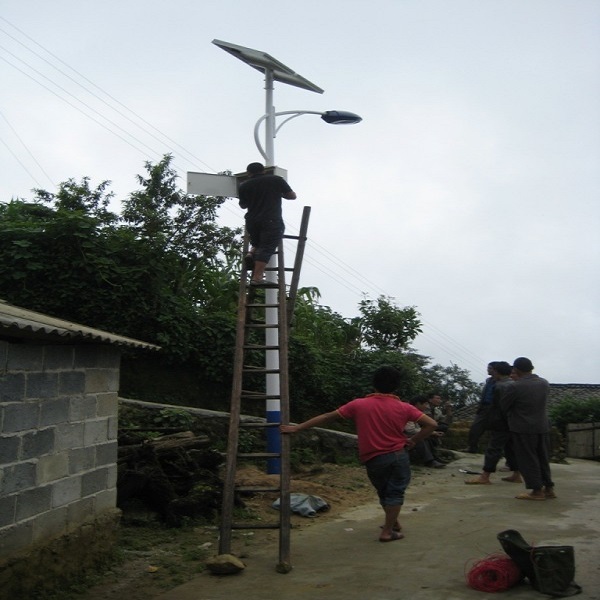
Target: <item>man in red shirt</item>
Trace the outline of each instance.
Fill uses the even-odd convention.
[[[436,421],[413,406],[403,401],[392,393],[397,390],[401,380],[401,373],[391,366],[381,366],[373,375],[373,386],[376,392],[365,397],[355,399],[330,412],[319,415],[297,425],[280,425],[281,433],[293,433],[314,427],[319,427],[341,418],[354,420],[357,429],[359,460],[365,465],[368,477],[375,488],[385,515],[385,521],[379,537],[380,542],[394,541],[404,538],[398,519],[411,476],[410,463],[407,450],[433,433],[437,426]],[[408,421],[418,422],[422,429],[410,439],[403,432]]]

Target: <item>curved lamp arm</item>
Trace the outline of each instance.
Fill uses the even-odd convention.
[[[255,143],[260,153],[266,161],[268,157],[260,141],[259,130],[261,123],[265,120],[270,117],[274,118],[278,116],[290,115],[274,129],[274,137],[284,124],[293,119],[302,115],[309,114],[319,115],[326,122],[330,124],[356,124],[363,120],[361,117],[353,113],[345,111],[327,111],[323,112],[303,110],[280,111],[272,114],[265,114],[256,122],[254,130],[254,137]]]

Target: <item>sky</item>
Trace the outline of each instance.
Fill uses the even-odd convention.
[[[385,296],[399,307],[415,306],[424,326],[412,347],[436,364],[466,368],[475,381],[484,381],[488,361],[530,357],[537,373],[553,383],[600,383],[600,3],[596,0],[289,0],[159,0],[1,0],[0,13],[0,201],[33,197],[34,187],[54,192],[61,181],[89,177],[92,186],[111,180],[114,211],[138,185],[136,176],[145,173],[144,166],[170,152],[184,190],[188,172],[243,172],[248,163],[262,159],[254,142],[254,126],[265,111],[264,75],[211,43],[216,39],[266,52],[325,91],[321,94],[276,82],[273,99],[276,110],[349,110],[364,118],[360,125],[330,126],[314,115],[304,115],[284,125],[275,138],[275,164],[284,169],[299,199],[283,204],[287,233],[297,233],[304,205],[312,207],[300,284],[319,288],[320,302],[346,318],[357,316],[359,301]],[[227,199],[220,212],[219,223],[235,227],[244,221],[236,199]]]

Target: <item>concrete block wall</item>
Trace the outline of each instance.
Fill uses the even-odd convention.
[[[46,345],[0,341],[0,561],[18,555],[58,537],[72,533],[86,523],[92,522],[106,512],[114,512],[116,507],[117,453],[117,422],[120,352],[117,346],[97,344]]]

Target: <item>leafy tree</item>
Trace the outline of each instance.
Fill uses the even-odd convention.
[[[121,392],[126,396],[226,410],[230,394],[241,259],[240,230],[217,226],[216,212],[223,199],[188,195],[177,188],[177,177],[170,165],[172,156],[166,155],[158,164],[145,163],[146,176],[138,176],[139,188],[125,199],[121,216],[108,210],[113,197],[105,181],[93,189],[88,178],[63,182],[55,193],[36,189],[34,201],[16,200],[0,206],[0,262],[11,267],[0,270],[0,297],[10,302],[62,318],[161,345],[164,352],[142,358],[126,352],[122,364]],[[473,384],[459,367],[442,368],[409,347],[423,327],[415,307],[397,308],[391,298],[365,299],[358,305],[360,316],[348,320],[320,303],[317,288],[302,288],[297,295],[289,347],[292,417],[297,419],[336,407],[349,399],[370,392],[372,372],[382,364],[392,364],[404,373],[401,395],[406,398],[434,387],[443,389],[454,402],[466,402]]]
[[[600,397],[593,397],[580,400],[570,397],[566,397],[559,402],[550,406],[548,411],[552,422],[561,432],[565,436],[567,424],[584,423],[595,423],[600,422]]]
[[[408,349],[409,345],[422,331],[422,326],[419,318],[419,314],[414,307],[406,307],[402,309],[394,305],[390,297],[380,296],[377,300],[365,299],[359,303],[360,318],[354,319],[355,324],[360,328],[363,343],[369,348],[380,349],[390,349],[400,351]]]
[[[332,408],[338,405],[353,377],[349,358],[358,347],[358,329],[351,323],[329,308],[318,304],[320,294],[316,288],[302,288],[298,291],[291,331],[289,352],[291,410],[296,419],[310,415],[316,410]]]
[[[313,287],[307,287],[298,289],[293,320],[293,335],[321,349],[327,349],[332,347],[343,348],[348,352],[356,350],[360,344],[360,330],[355,323],[347,320],[339,314],[332,311],[330,307],[319,305],[320,293],[318,289]]]
[[[297,419],[334,408],[354,397],[370,392],[372,374],[380,365],[389,364],[400,370],[403,375],[399,392],[406,400],[416,394],[443,387],[446,394],[451,395],[454,402],[463,386],[467,386],[468,376],[465,371],[451,369],[446,372],[439,366],[429,369],[429,359],[409,349],[409,344],[422,329],[416,310],[412,307],[402,309],[395,306],[389,298],[381,297],[376,301],[364,300],[359,305],[361,317],[346,319],[331,310],[318,304],[319,294],[314,288],[303,288],[300,292],[296,308],[290,346],[292,414]]]
[[[454,408],[461,408],[472,404],[476,404],[479,400],[481,390],[480,385],[476,383],[471,379],[468,371],[454,364],[448,367],[444,367],[438,364],[423,369],[424,378],[427,388],[422,390],[423,392],[430,391],[436,391],[442,396],[448,399]]]
[[[163,347],[162,362],[193,363],[190,367],[211,382],[220,381],[221,386],[228,385],[231,377],[238,285],[234,273],[239,270],[239,230],[216,226],[216,211],[223,199],[189,196],[177,189],[175,172],[170,167],[170,155],[156,165],[146,163],[147,177],[139,177],[141,188],[126,199],[122,217],[107,210],[113,195],[108,192],[108,181],[92,189],[88,177],[77,183],[73,179],[61,184],[56,193],[36,189],[34,202],[18,200],[0,206],[0,261],[12,268],[0,270],[0,297],[21,306],[116,333],[156,343]]]
[[[167,155],[157,164],[145,163],[148,177],[137,176],[141,189],[131,194],[124,202],[123,219],[139,240],[146,241],[156,252],[173,257],[175,263],[169,284],[176,295],[184,295],[194,303],[202,306],[213,305],[215,301],[224,291],[228,301],[220,303],[222,309],[229,310],[235,305],[237,286],[234,279],[241,265],[238,246],[240,230],[216,225],[217,208],[223,203],[223,198],[187,195],[176,187],[176,174],[170,166],[171,156]]]

